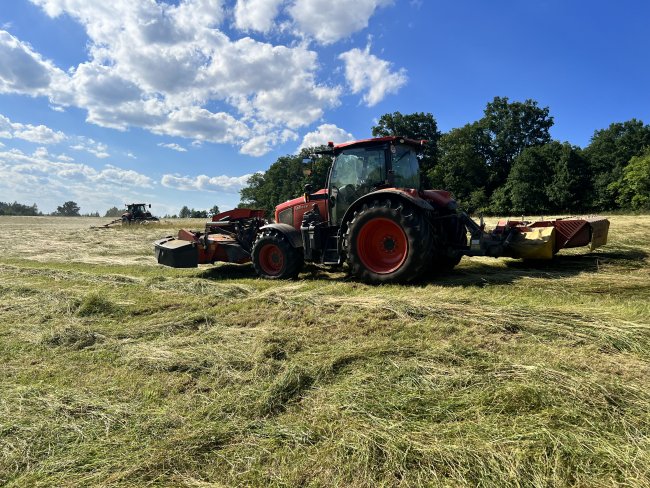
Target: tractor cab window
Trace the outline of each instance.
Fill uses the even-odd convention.
[[[400,188],[409,188],[420,189],[420,176],[419,163],[415,151],[410,147],[403,145],[391,146],[392,160],[392,168],[394,176],[394,186]]]
[[[369,149],[358,148],[345,151],[338,155],[333,165],[330,180],[330,195],[334,204],[332,208],[332,222],[338,225],[347,209],[355,200],[372,191],[378,186],[384,183],[386,179],[385,152],[383,148],[379,149],[375,148]]]

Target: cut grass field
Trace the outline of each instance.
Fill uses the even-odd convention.
[[[464,258],[454,273],[408,286],[367,286],[348,279],[345,274],[308,266],[297,282],[271,282],[257,279],[251,265],[216,265],[181,271],[156,265],[151,241],[186,225],[200,229],[201,220],[111,229],[88,229],[102,219],[0,217],[0,485],[15,486],[431,486],[650,487],[650,216],[617,216],[611,219],[610,244],[590,254],[587,250],[566,252],[546,266],[532,267],[512,259]]]

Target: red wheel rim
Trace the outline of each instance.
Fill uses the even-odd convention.
[[[384,218],[375,218],[366,223],[360,230],[357,242],[357,248],[359,257],[364,266],[372,272],[379,274],[386,274],[397,270],[404,262],[408,253],[408,242],[405,234],[401,226],[391,220]]]
[[[280,248],[274,244],[268,244],[263,246],[259,253],[259,264],[264,273],[271,276],[275,276],[280,274],[284,266],[284,256]]]

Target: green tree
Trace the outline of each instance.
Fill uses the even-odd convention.
[[[220,213],[219,207],[216,205],[214,205],[208,212],[210,216],[212,216],[216,215]]]
[[[508,213],[521,214],[542,214],[548,212],[550,208],[546,190],[553,173],[552,164],[549,160],[550,152],[547,147],[541,146],[526,149],[516,158],[512,165],[504,190],[508,194],[511,207]],[[503,211],[503,195],[496,193],[500,205],[498,209]]]
[[[57,207],[57,214],[63,216],[80,216],[80,208],[76,202],[72,201],[67,201],[62,205]]]
[[[590,174],[587,162],[581,154],[579,149],[568,144],[553,141],[544,145],[527,148],[514,160],[504,191],[495,193],[495,202],[499,200],[498,210],[509,214],[508,209],[503,208],[504,203],[509,202],[511,213],[535,214],[553,212],[567,212],[583,210],[587,206],[590,193]]]
[[[120,217],[125,211],[126,213],[126,209],[120,209],[114,206],[107,210],[104,216],[105,217],[114,217],[112,218]]]
[[[207,218],[209,213],[205,210],[199,210],[191,209],[190,212],[190,217],[193,218]]]
[[[424,113],[402,114],[398,111],[391,114],[386,114],[382,115],[376,125],[371,128],[373,137],[379,137],[400,136],[418,140],[425,140],[427,141],[420,156],[420,163],[423,177],[426,180],[422,182],[427,188],[432,183],[429,181],[430,171],[437,165],[438,159],[438,142],[441,136],[437,126],[437,122],[431,113]]]
[[[428,173],[433,188],[445,189],[452,192],[461,206],[468,211],[484,210],[487,205],[487,182],[489,171],[487,160],[490,141],[486,132],[478,121],[457,129],[453,129],[441,137],[438,145],[439,149],[439,163]]]
[[[481,126],[485,129],[490,140],[489,151],[487,155],[490,169],[490,189],[494,191],[505,183],[509,175],[512,164],[517,156],[526,148],[545,144],[551,141],[549,130],[553,123],[553,118],[549,114],[549,107],[541,108],[536,101],[529,99],[523,102],[509,102],[508,97],[495,97],[492,102],[488,103],[484,111],[484,116],[480,121]]]
[[[183,206],[179,213],[179,217],[182,218],[190,218],[191,216],[191,211],[187,206]]]
[[[549,163],[552,167],[553,173],[547,187],[547,194],[552,212],[574,212],[583,211],[590,207],[591,203],[592,187],[591,174],[589,164],[579,148],[572,146],[567,142],[560,144],[556,140],[547,145],[541,146],[541,150],[546,152]]]
[[[314,191],[325,187],[328,169],[331,164],[331,157],[318,155],[319,148],[304,149],[299,155],[283,156],[277,159],[266,172],[253,174],[249,179],[246,186],[240,192],[241,200],[240,207],[262,209],[266,211],[268,215],[273,215],[275,206],[287,200],[294,198],[303,194],[305,184],[311,184]],[[308,155],[315,155],[310,166],[311,174],[306,175],[304,169],[303,158]]]
[[[636,210],[650,210],[650,150],[647,150],[643,155],[634,157],[630,161],[628,165],[623,169],[623,173],[617,185],[617,203],[624,208],[630,208]]]
[[[588,147],[584,149],[584,154],[589,162],[593,179],[593,208],[600,210],[606,210],[616,208],[619,195],[619,185],[617,184],[623,177],[624,168],[633,157],[642,155],[650,144],[650,125],[646,125],[640,120],[632,119],[622,123],[613,123],[606,129],[596,130]]]
[[[0,215],[30,216],[42,215],[42,213],[38,211],[37,205],[35,203],[31,206],[26,205],[16,202],[10,203],[0,202]]]

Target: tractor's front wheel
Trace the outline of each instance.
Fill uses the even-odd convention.
[[[352,274],[363,281],[371,283],[396,282],[406,282],[417,278],[424,270],[430,259],[432,242],[430,224],[418,209],[404,202],[388,199],[381,202],[376,200],[370,204],[365,204],[355,212],[345,234],[345,247]]]
[[[292,247],[288,240],[284,235],[277,231],[271,230],[266,230],[254,243],[252,251],[252,260],[254,268],[260,277],[267,279],[292,279],[296,277],[302,269],[304,260],[302,250]]]

